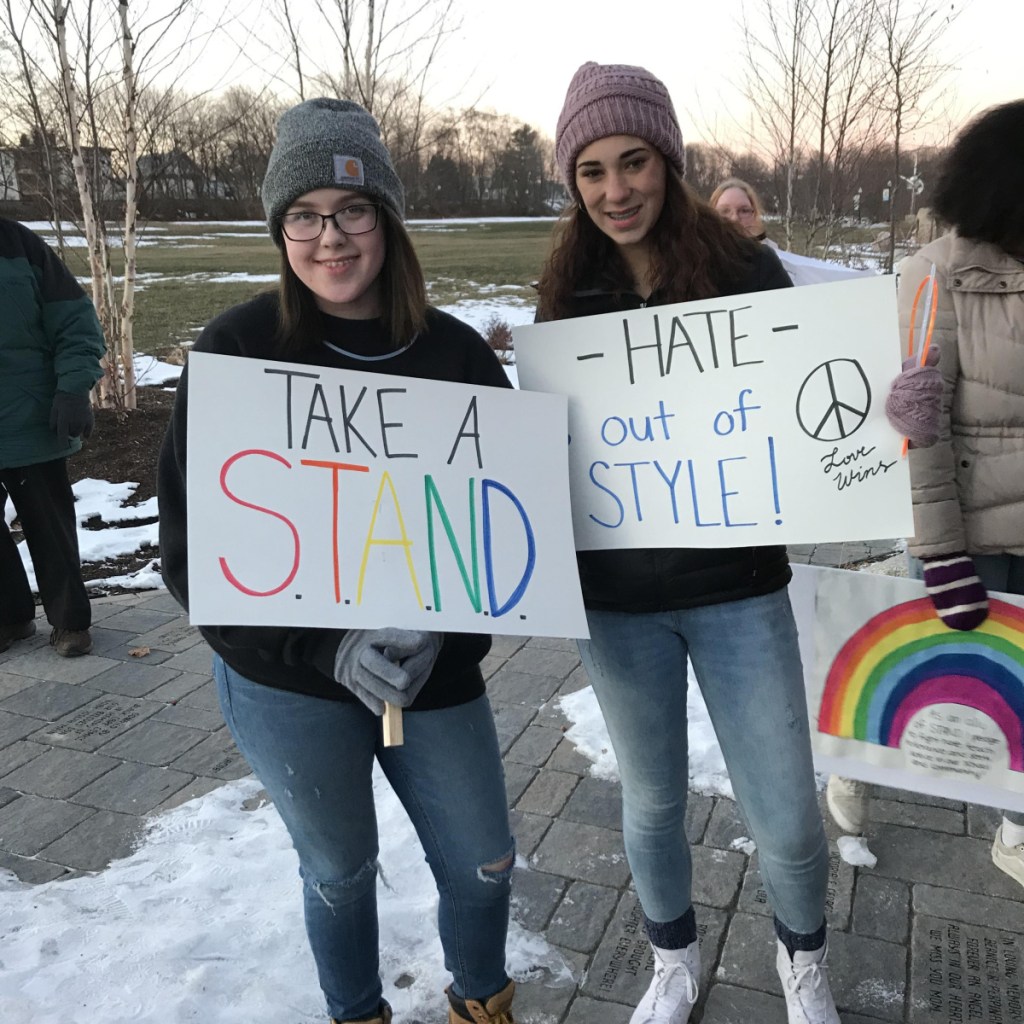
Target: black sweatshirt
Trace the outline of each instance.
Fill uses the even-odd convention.
[[[512,387],[493,351],[473,328],[438,310],[428,309],[426,328],[403,350],[392,351],[380,320],[349,320],[323,315],[324,342],[301,353],[283,352],[276,340],[279,300],[270,292],[227,311],[209,323],[194,346],[196,351],[412,377],[500,387]],[[228,665],[250,680],[273,687],[336,700],[357,699],[333,678],[334,657],[345,630],[262,626],[200,626],[203,636]],[[187,366],[178,386],[174,409],[158,462],[161,566],[164,580],[173,596],[188,609],[186,450],[188,394]],[[490,648],[489,635],[446,633],[433,673],[408,711],[451,706],[473,700],[485,691],[479,664]]]

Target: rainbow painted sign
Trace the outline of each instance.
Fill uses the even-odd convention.
[[[940,622],[928,597],[897,605],[873,617],[843,645],[827,676],[818,719],[818,731],[899,749],[910,720],[920,711],[935,704],[954,704],[976,709],[996,722],[1006,739],[1011,770],[1024,773],[1024,610],[993,598],[988,618],[978,629],[965,633],[951,630]]]
[[[574,552],[567,481],[567,412],[564,398],[490,387],[200,353],[190,356],[188,378],[188,451],[190,618],[196,624],[369,628],[384,626],[478,633],[587,636]]]
[[[952,631],[941,622],[919,581],[863,573],[796,566],[792,595],[800,633],[816,762],[821,770],[933,794],[1024,811],[1024,597],[990,594],[990,616],[976,631]]]

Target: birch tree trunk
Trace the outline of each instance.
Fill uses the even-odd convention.
[[[133,62],[134,46],[128,22],[128,0],[119,0],[118,7],[122,39],[123,67],[123,81],[125,90],[124,113],[125,150],[127,166],[124,229],[124,253],[125,263],[120,322],[120,365],[125,409],[136,409],[137,401],[134,361],[134,309],[136,274],[137,228],[138,199],[137,192],[138,173],[137,156],[136,112],[138,99],[137,86]]]

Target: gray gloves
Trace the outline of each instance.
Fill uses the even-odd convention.
[[[56,433],[59,440],[63,442],[76,437],[88,438],[92,432],[94,417],[89,397],[61,391],[57,391],[54,396],[49,417],[49,425]]]
[[[334,664],[334,677],[376,715],[383,715],[385,702],[405,708],[413,702],[429,676],[442,644],[443,633],[410,630],[389,627],[373,630],[350,630],[339,645]]]

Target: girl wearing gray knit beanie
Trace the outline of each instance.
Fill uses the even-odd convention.
[[[777,962],[790,1024],[839,1024],[827,977],[825,909],[829,853],[817,800],[800,655],[787,586],[791,575],[784,546],[730,549],[593,550],[577,552],[591,639],[580,642],[580,654],[602,708],[622,779],[624,842],[654,955],[654,978],[631,1018],[631,1024],[685,1024],[697,1000],[701,978],[697,925],[692,900],[691,857],[684,825],[687,802],[687,662],[691,662],[716,730],[738,801],[758,850],[760,870],[775,912]],[[709,209],[684,182],[685,152],[673,105],[663,83],[643,67],[587,63],[572,78],[556,130],[556,156],[574,205],[564,214],[540,282],[539,320],[575,317],[791,286],[778,257]]]
[[[378,842],[372,775],[378,762],[415,826],[437,885],[439,933],[452,982],[447,991],[450,1024],[510,1024],[514,986],[504,969],[514,851],[498,740],[479,665],[490,648],[490,637],[396,629],[324,629],[202,626],[212,648],[219,700],[232,737],[277,807],[299,856],[307,934],[331,1020],[337,1024],[389,1024],[391,1016],[379,973],[377,904]],[[404,225],[404,192],[373,116],[346,99],[313,99],[283,114],[262,191],[271,237],[282,253],[279,288],[221,314],[205,328],[194,349],[239,357],[308,364],[311,378],[322,367],[504,387],[511,385],[493,351],[473,328],[426,304],[423,273]],[[158,467],[162,572],[171,594],[188,606],[187,402],[189,372],[185,369]],[[387,703],[406,709],[403,745],[384,747],[380,719]],[[344,436],[370,447],[358,432],[360,397],[344,415]]]

